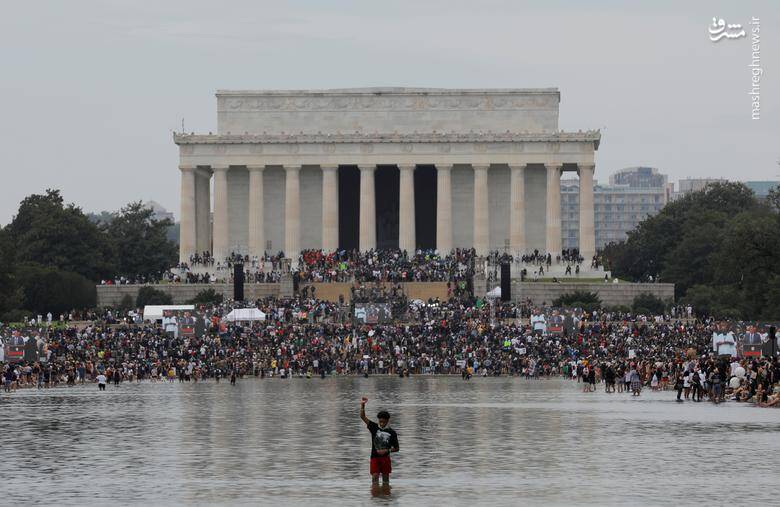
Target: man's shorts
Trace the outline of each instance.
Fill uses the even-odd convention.
[[[370,461],[370,471],[371,475],[376,474],[388,475],[392,472],[391,460],[389,456],[382,456],[378,457],[372,457]]]

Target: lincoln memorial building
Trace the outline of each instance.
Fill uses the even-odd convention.
[[[217,132],[204,134],[174,133],[174,142],[179,146],[181,181],[180,259],[186,263],[193,252],[211,251],[218,260],[234,252],[252,255],[282,251],[295,261],[302,249],[402,248],[407,250],[435,248],[445,253],[454,248],[475,248],[481,255],[493,250],[515,254],[534,251],[560,253],[562,244],[560,178],[564,170],[579,173],[579,247],[586,261],[595,253],[593,194],[594,156],[600,141],[599,131],[562,132],[558,128],[560,94],[557,89],[479,89],[361,88],[353,89],[272,91],[217,91]]]

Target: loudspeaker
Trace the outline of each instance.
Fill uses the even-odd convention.
[[[511,282],[510,265],[507,263],[501,263],[501,301],[511,301]]]
[[[234,297],[233,297],[235,301],[244,301],[244,268],[243,264],[238,264],[234,264]]]

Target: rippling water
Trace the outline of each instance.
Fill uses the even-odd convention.
[[[741,504],[777,501],[777,480],[780,463],[780,411],[737,404],[675,404],[673,392],[655,393],[646,390],[637,400],[624,393],[581,393],[576,383],[557,379],[536,381],[511,378],[411,378],[241,379],[235,387],[226,383],[126,383],[99,393],[94,385],[40,391],[28,390],[0,396],[0,413],[3,504],[251,504],[428,505],[479,504],[506,505],[531,504]],[[392,413],[391,425],[399,434],[401,452],[393,455],[392,489],[389,496],[373,496],[368,475],[370,436],[358,416],[360,395],[369,396],[369,417],[384,407]]]

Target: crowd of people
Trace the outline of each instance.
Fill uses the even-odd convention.
[[[356,250],[340,250],[329,252],[318,250],[303,250],[296,265],[288,266],[284,264],[284,253],[270,254],[266,253],[260,257],[232,253],[220,262],[208,252],[193,254],[188,263],[180,263],[159,275],[149,276],[140,275],[132,277],[120,276],[100,281],[104,285],[147,284],[164,283],[232,283],[235,264],[243,264],[245,283],[278,283],[284,273],[288,272],[299,282],[389,282],[393,283],[408,282],[455,282],[469,280],[473,275],[476,256],[474,249],[456,249],[443,256],[433,250],[419,250],[410,253],[397,249],[382,249],[363,252]]]
[[[283,274],[289,272],[299,282],[460,282],[468,280],[479,270],[485,270],[489,283],[498,280],[499,266],[505,263],[516,264],[522,278],[537,280],[552,270],[553,264],[566,266],[564,276],[579,276],[584,260],[577,249],[565,249],[554,254],[537,250],[517,256],[497,251],[488,252],[484,265],[476,266],[478,258],[474,249],[455,249],[444,256],[433,249],[408,252],[397,249],[380,249],[363,252],[356,250],[339,250],[328,252],[313,249],[301,251],[296,263],[291,266],[284,264],[285,255],[282,251],[275,254],[265,253],[261,256],[250,256],[233,252],[219,261],[208,250],[190,256],[189,262],[183,262],[164,272],[156,275],[118,276],[100,281],[105,285],[173,283],[232,283],[234,275],[233,266],[238,263],[243,265],[245,283],[279,283]],[[601,267],[600,258],[594,255],[590,268]],[[533,269],[532,276],[527,269]]]
[[[370,282],[454,282],[468,280],[473,274],[476,255],[474,249],[456,249],[446,255],[442,255],[432,250],[419,250],[411,253],[397,249],[381,249],[362,252],[357,250],[343,250],[332,252],[324,252],[320,250],[304,250],[300,256],[296,275],[300,280],[309,282],[354,281],[361,283]]]
[[[476,376],[516,375],[530,377],[560,376],[581,381],[590,390],[602,382],[607,390],[626,389],[638,397],[643,389],[677,389],[687,399],[721,401],[727,397],[777,406],[778,363],[762,357],[734,360],[712,352],[713,333],[723,324],[710,319],[689,319],[686,311],[672,315],[642,316],[609,312],[587,312],[532,307],[526,302],[491,305],[472,300],[409,302],[405,320],[368,325],[350,319],[345,305],[301,297],[286,300],[266,299],[257,303],[267,320],[244,324],[228,322],[224,317],[233,307],[232,303],[203,308],[198,318],[204,319],[205,330],[201,335],[187,334],[150,322],[112,315],[112,325],[103,317],[83,327],[27,329],[21,332],[47,343],[47,354],[36,361],[7,363],[3,374],[7,390],[24,386],[42,387],[93,381],[100,375],[113,382],[173,379],[184,381],[249,376],[298,376],[360,374],[472,374]]]

